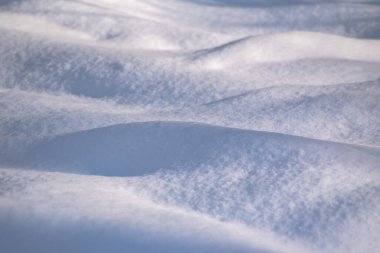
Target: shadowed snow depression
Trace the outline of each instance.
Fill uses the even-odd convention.
[[[0,252],[9,253],[148,253],[220,253],[380,253],[380,2],[376,0],[114,0],[2,0],[0,4]]]

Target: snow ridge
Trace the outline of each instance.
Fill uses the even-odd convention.
[[[158,252],[353,253],[376,253],[380,251],[380,170],[380,28],[380,5],[374,2],[356,1],[198,0],[61,0],[8,0],[0,2],[0,252]]]

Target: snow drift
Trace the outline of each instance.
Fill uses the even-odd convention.
[[[380,6],[374,2],[356,1],[198,0],[98,0],[94,1],[10,0],[0,2],[0,251],[13,253],[26,252],[160,252],[355,253],[379,253],[380,139],[380,70]]]
[[[166,169],[172,170],[181,168],[187,170],[204,165],[215,165],[224,159],[226,167],[229,162],[234,163],[240,159],[244,159],[251,164],[260,167],[265,163],[274,170],[288,166],[289,162],[300,163],[297,159],[312,166],[316,166],[312,161],[321,160],[320,164],[334,161],[352,166],[359,166],[356,161],[367,160],[369,164],[376,164],[371,162],[377,156],[366,156],[369,148],[327,142],[272,133],[260,132],[198,124],[177,122],[143,122],[118,125],[64,135],[35,144],[18,160],[24,167],[30,166],[48,170],[52,168],[61,171],[79,171],[85,173],[110,176],[140,176],[146,174],[151,174],[159,170]],[[373,148],[372,152],[376,155],[377,149]],[[351,154],[354,149],[355,157]]]
[[[248,37],[233,41],[218,47],[202,51],[195,57],[196,61],[210,68],[230,68],[234,66],[246,65],[252,63],[260,62],[264,63],[269,62],[273,62],[294,61],[306,58],[310,59],[317,58],[337,59],[380,62],[380,43],[376,40],[360,40],[335,36],[331,35],[306,32],[289,32],[289,33],[252,37]]]

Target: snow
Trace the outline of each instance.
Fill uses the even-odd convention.
[[[289,32],[287,33],[244,38],[207,50],[196,57],[196,61],[199,61],[207,67],[214,68],[223,68],[244,65],[258,62],[262,63],[273,62],[293,61],[306,58],[310,59],[319,58],[350,60],[376,62],[380,62],[380,42],[373,40],[360,40],[329,35],[307,32]]]
[[[72,0],[8,0],[0,2],[0,252],[154,252],[367,253],[379,253],[380,165],[380,5],[376,2],[360,1],[202,0]]]

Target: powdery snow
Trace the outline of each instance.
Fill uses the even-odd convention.
[[[362,1],[198,0],[82,0],[64,1],[42,0],[9,0],[0,2],[0,252],[156,252],[359,253],[376,253],[380,251],[380,170],[380,70],[380,5],[375,2]]]

